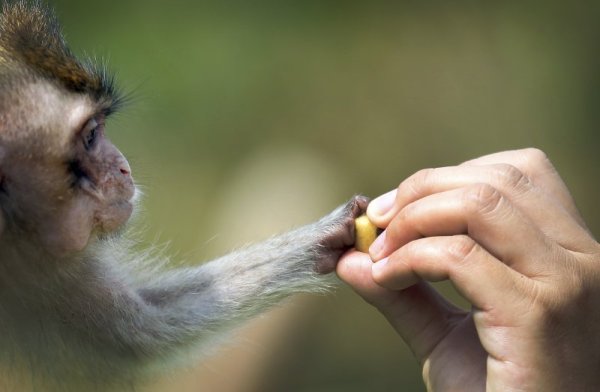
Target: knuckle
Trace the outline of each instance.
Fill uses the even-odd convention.
[[[530,186],[530,182],[528,177],[521,171],[516,167],[510,164],[500,164],[495,166],[496,176],[498,177],[501,184],[508,189],[521,189],[526,188]]]
[[[427,168],[419,170],[416,174],[415,172],[415,181],[418,183],[424,184],[428,182],[431,178],[436,169],[432,168]]]
[[[488,184],[478,184],[468,188],[465,195],[467,207],[471,212],[486,214],[496,210],[503,200],[503,195],[494,187]]]
[[[403,208],[398,214],[397,219],[395,219],[395,223],[403,222],[409,225],[416,220],[419,213],[418,203],[410,203]],[[389,228],[393,231],[397,228],[398,224],[394,225],[390,225]]]
[[[542,167],[551,165],[548,157],[546,153],[540,149],[536,148],[528,148],[526,149],[520,150],[524,157],[525,162],[528,166],[535,167]]]
[[[447,252],[451,261],[456,262],[462,261],[468,258],[477,250],[478,246],[476,242],[471,238],[465,235],[458,235],[453,237],[451,243],[447,248]]]
[[[538,161],[538,162],[547,160],[547,154],[542,150],[538,148],[532,147],[524,149],[523,148],[522,152],[529,160],[534,161]]]
[[[403,260],[416,260],[420,259],[422,251],[421,245],[414,241],[412,241],[404,246],[401,251],[401,255]]]
[[[435,169],[430,168],[426,168],[418,171],[400,184],[399,189],[398,188],[399,193],[407,193],[411,195],[421,195],[422,189],[426,187],[430,180],[432,176]]]

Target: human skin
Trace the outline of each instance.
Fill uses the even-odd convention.
[[[338,263],[336,274],[368,302],[377,307],[410,348],[421,365],[426,386],[432,391],[592,391],[600,387],[600,246],[584,223],[565,184],[544,153],[536,149],[499,152],[450,167],[422,170],[402,182],[397,189],[379,197],[370,204],[367,213],[372,221],[385,230],[371,247],[368,254],[355,251],[348,252]],[[448,280],[473,305],[469,312],[450,304],[427,283]]]

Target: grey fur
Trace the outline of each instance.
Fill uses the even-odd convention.
[[[128,239],[114,234],[115,226],[105,230],[95,223],[128,218],[117,208],[132,197],[133,183],[120,152],[103,138],[101,147],[82,153],[81,133],[90,119],[110,114],[120,102],[110,78],[74,58],[63,39],[55,17],[40,1],[0,1],[2,12],[0,21],[0,390],[81,391],[132,390],[138,382],[200,350],[218,335],[296,292],[322,291],[328,286],[322,275],[332,271],[340,254],[354,243],[353,220],[366,209],[367,198],[358,196],[317,222],[196,267],[167,269],[168,259],[133,251]],[[93,198],[83,189],[82,179],[94,193]],[[73,171],[73,163],[77,163],[78,174]]]
[[[0,240],[0,357],[4,365],[36,370],[32,378],[36,386],[45,390],[124,390],[160,368],[168,368],[180,355],[194,352],[223,332],[266,309],[291,294],[299,292],[321,292],[327,287],[327,281],[315,271],[324,266],[330,269],[341,253],[353,244],[353,220],[366,206],[366,198],[356,197],[317,222],[272,238],[196,267],[156,271],[156,261],[147,260],[147,256],[131,254],[125,240],[109,239],[96,244],[75,259],[61,260],[44,260],[45,254],[32,247],[26,239],[7,232]]]

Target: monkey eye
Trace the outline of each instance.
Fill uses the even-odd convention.
[[[95,145],[98,139],[101,134],[103,125],[93,118],[88,121],[84,127],[81,134],[83,144],[86,150],[91,150]]]

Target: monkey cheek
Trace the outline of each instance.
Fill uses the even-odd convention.
[[[78,220],[66,218],[60,226],[52,228],[46,227],[43,231],[42,239],[48,252],[53,255],[60,258],[79,252],[85,249],[89,241],[91,234],[91,220],[80,216]]]

